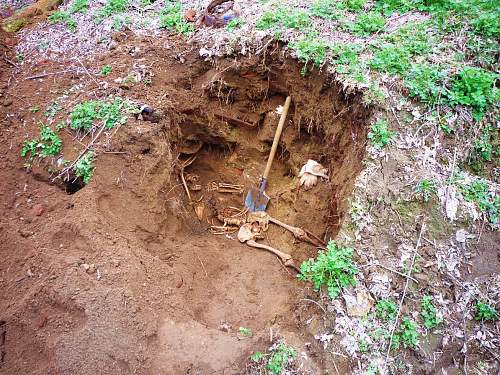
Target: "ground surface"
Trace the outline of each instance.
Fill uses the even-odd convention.
[[[245,374],[265,373],[266,369],[248,358],[257,351],[266,352],[272,344],[283,340],[297,351],[297,357],[285,373],[339,374],[356,373],[498,373],[498,322],[473,321],[473,303],[478,299],[498,305],[499,235],[484,218],[471,220],[476,210],[462,201],[454,222],[446,217],[447,204],[436,195],[424,204],[415,198],[413,187],[420,178],[433,178],[448,192],[460,137],[450,140],[433,124],[418,120],[418,105],[405,101],[396,90],[390,92],[385,113],[400,136],[385,150],[378,150],[366,139],[372,122],[384,112],[366,97],[372,95],[315,70],[303,77],[302,65],[288,56],[280,42],[260,43],[255,55],[205,60],[205,56],[222,51],[216,31],[198,35],[187,44],[186,38],[156,31],[154,37],[126,30],[111,32],[103,21],[98,32],[111,36],[103,45],[85,37],[83,27],[66,40],[64,26],[41,23],[46,8],[19,34],[1,32],[0,54],[1,123],[0,140],[0,291],[0,371],[9,374]],[[264,167],[278,117],[277,109],[290,94],[293,102],[267,190],[271,198],[268,214],[290,224],[308,229],[322,239],[334,238],[355,248],[358,285],[336,300],[316,292],[271,254],[239,243],[235,234],[213,235],[209,226],[221,224],[216,215],[231,206],[242,207],[243,195],[228,195],[209,190],[212,181],[253,186]],[[57,157],[36,160],[28,171],[19,155],[23,142],[37,134],[40,124],[65,122],[77,102],[120,96],[155,109],[154,121],[131,114],[124,125],[106,131],[92,147],[97,153],[94,173],[89,183],[52,180],[61,166]],[[418,329],[422,337],[417,348],[392,352],[390,360],[384,357],[387,341],[377,342],[372,330],[383,327],[372,315],[354,316],[344,303],[345,295],[362,296],[369,292],[368,310],[374,312],[374,299],[401,298],[414,249],[423,230],[416,263],[401,314],[419,320],[421,295],[432,295],[444,322],[437,330]],[[297,264],[317,254],[315,247],[294,240],[290,233],[272,224],[263,242],[289,253]],[[329,178],[307,192],[298,188],[298,172],[307,159],[317,160],[329,169]],[[66,127],[60,130],[65,161],[75,159],[93,135],[77,133]],[[200,221],[189,202],[180,177],[181,162],[194,154],[197,159],[185,169],[186,175],[196,176],[202,190],[191,190],[192,198],[203,207]],[[45,110],[56,101],[62,108],[49,119]],[[240,47],[260,39],[253,35],[240,40]],[[251,337],[242,337],[239,327],[251,328]],[[108,77],[99,73],[100,67],[113,66]],[[494,166],[488,165],[485,174],[495,178]],[[88,21],[88,15],[77,15],[80,25]],[[75,56],[75,48],[88,48]]]

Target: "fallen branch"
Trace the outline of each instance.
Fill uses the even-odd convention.
[[[34,79],[43,78],[52,75],[57,75],[71,72],[74,73],[79,73],[79,70],[71,69],[67,69],[69,70],[66,70],[54,72],[45,73],[33,76],[27,77],[23,80],[30,80]]]
[[[99,137],[105,128],[105,124],[104,122],[94,138],[90,141],[84,149],[74,161],[68,166],[63,169],[57,176],[52,179],[52,182],[64,175],[66,173],[70,174],[69,173],[69,172],[85,154],[93,145]]]
[[[86,73],[97,85],[98,86],[99,86],[99,82],[92,76],[88,70],[80,60],[78,57],[75,57],[75,58],[78,62],[83,68]]]
[[[383,265],[377,262],[375,263],[373,263],[362,266],[363,268],[367,267],[371,267],[376,266],[383,268],[389,271],[397,274],[403,277],[407,277],[411,280],[417,284],[418,284],[418,280],[408,275],[402,273],[389,267]]]
[[[411,278],[410,278],[417,254],[418,254],[418,250],[420,246],[422,237],[425,227],[425,222],[423,221],[413,255],[411,265],[408,272],[406,276],[406,281],[402,297],[400,301],[397,314],[391,333],[388,347],[385,360],[385,366],[387,366],[387,363],[390,353],[393,337],[401,312],[402,307],[406,294],[408,288],[409,282]]]

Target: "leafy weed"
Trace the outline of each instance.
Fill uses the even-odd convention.
[[[379,119],[376,123],[372,125],[371,130],[368,134],[368,139],[370,139],[372,144],[376,149],[380,150],[390,143],[391,139],[394,137],[395,133],[389,130],[387,122],[383,119]]]
[[[182,12],[182,6],[180,2],[174,2],[176,3],[167,4],[164,9],[160,12],[160,26],[164,28],[170,29],[182,34],[186,35],[194,31],[194,26],[186,21],[184,19]]]
[[[88,184],[92,176],[94,171],[94,167],[93,163],[96,155],[94,151],[88,151],[83,157],[78,160],[74,167],[74,172],[77,177],[81,177],[84,183]]]
[[[316,259],[310,259],[302,263],[298,277],[300,280],[313,282],[316,291],[319,291],[324,284],[327,287],[328,295],[334,299],[338,297],[342,288],[347,286],[356,284],[355,276],[358,271],[352,260],[353,253],[353,249],[348,247],[342,247],[338,245],[331,239],[327,246],[327,252],[319,251]]]
[[[477,301],[475,307],[475,319],[479,321],[494,321],[498,319],[498,313],[494,307],[486,303],[479,301]]]
[[[284,371],[289,363],[294,360],[297,355],[295,349],[291,348],[282,342],[280,342],[277,347],[273,349],[269,357],[267,365],[267,369],[273,374],[279,375]]]
[[[396,318],[398,308],[395,302],[391,299],[382,299],[377,302],[376,306],[376,316],[380,319],[385,322],[392,321],[394,321]]]
[[[24,142],[20,153],[22,157],[28,157],[28,161],[26,165],[30,167],[33,161],[36,157],[43,159],[49,156],[54,156],[59,154],[62,148],[62,141],[59,137],[50,127],[46,125],[41,125],[40,131],[39,138],[35,138]]]
[[[420,196],[423,202],[429,202],[431,196],[436,194],[437,192],[436,182],[432,180],[428,179],[421,179],[415,187],[414,192]]]
[[[424,320],[424,326],[429,329],[432,329],[438,326],[443,320],[437,315],[437,310],[433,303],[432,297],[428,295],[424,295],[422,299],[420,306],[421,306],[421,315]]]

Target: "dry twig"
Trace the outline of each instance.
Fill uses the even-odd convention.
[[[387,351],[385,360],[385,364],[387,367],[387,363],[389,356],[390,352],[394,333],[400,316],[402,307],[406,294],[410,280],[411,273],[415,262],[416,257],[418,253],[418,250],[420,246],[423,233],[425,229],[425,222],[423,221],[413,255],[411,264],[407,275],[405,276],[407,277],[402,297],[400,301],[397,314],[391,333]]]

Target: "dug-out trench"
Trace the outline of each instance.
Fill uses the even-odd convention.
[[[346,212],[348,199],[352,192],[355,179],[361,170],[365,149],[370,109],[364,106],[361,92],[346,94],[334,78],[316,71],[301,76],[301,64],[277,53],[270,53],[262,60],[257,57],[218,61],[216,67],[208,63],[194,64],[188,73],[180,76],[175,83],[187,100],[180,100],[166,111],[169,118],[174,159],[177,165],[172,182],[181,183],[180,170],[185,160],[195,158],[183,171],[191,197],[191,205],[198,208],[197,217],[193,208],[187,208],[189,223],[201,220],[196,230],[209,231],[211,226],[222,226],[221,213],[231,207],[244,208],[243,201],[248,189],[257,185],[266,163],[285,98],[291,95],[292,101],[265,192],[271,197],[267,211],[270,216],[288,224],[308,230],[325,241],[336,236]],[[290,254],[300,261],[316,253],[310,246],[298,243],[290,234],[278,227],[270,226],[267,236],[267,243]],[[309,191],[299,186],[299,170],[310,159],[315,160],[328,169],[329,181],[321,180]],[[220,183],[243,187],[241,194],[221,193],[213,188]],[[184,206],[188,203],[185,193]]]

